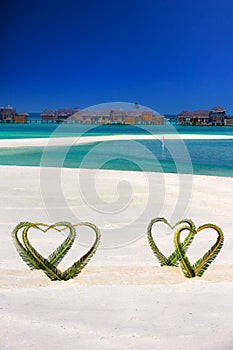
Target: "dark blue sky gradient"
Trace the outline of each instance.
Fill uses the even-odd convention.
[[[207,109],[219,104],[227,108],[229,114],[233,114],[233,0],[103,0],[73,0],[59,1],[23,0],[17,1],[9,0],[0,6],[1,19],[0,24],[1,51],[0,60],[0,105],[12,104],[18,111],[39,112],[46,108],[85,107],[95,104],[114,101],[137,102],[163,113],[177,113],[184,109]]]

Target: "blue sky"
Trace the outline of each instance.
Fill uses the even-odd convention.
[[[228,114],[233,114],[233,0],[137,0],[84,0],[48,1],[38,0],[9,0],[0,5],[1,18],[0,23],[1,51],[0,60],[0,105],[10,104],[19,111],[39,112],[46,108],[52,109],[70,107],[86,108],[91,105],[114,101],[136,102],[154,109],[161,113],[177,113],[185,109],[207,109],[217,105],[222,105],[228,110]]]

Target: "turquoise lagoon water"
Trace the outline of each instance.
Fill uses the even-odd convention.
[[[63,146],[53,147],[30,147],[8,148],[0,148],[0,165],[47,166],[74,168],[96,168],[139,171],[159,171],[175,173],[190,173],[206,175],[212,175],[233,177],[233,139],[205,140],[198,139],[181,141],[179,140],[166,140],[166,133],[195,134],[218,135],[229,135],[233,136],[233,127],[184,127],[178,126],[175,128],[168,125],[162,126],[149,126],[145,129],[135,126],[124,126],[120,125],[110,126],[87,127],[83,125],[76,125],[64,124],[58,127],[57,124],[49,124],[34,123],[30,124],[0,124],[0,138],[4,139],[53,137],[65,137],[82,135],[86,136],[124,134],[141,134],[154,133],[165,135],[165,143],[163,148],[160,140],[130,141],[109,141],[100,143],[85,144],[68,148]]]
[[[179,132],[181,134],[195,134],[218,135],[229,135],[233,136],[233,127],[221,127],[185,126],[173,126],[167,125],[159,126],[144,126],[144,127],[129,125],[115,125],[89,126],[74,124],[54,124],[50,123],[48,124],[36,123],[34,121],[30,124],[0,124],[0,139],[11,139],[34,138],[59,137],[72,137],[80,135],[85,136],[125,134],[140,134],[155,133],[162,134]]]

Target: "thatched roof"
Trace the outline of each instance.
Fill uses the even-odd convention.
[[[192,112],[186,110],[180,113],[178,116],[183,117],[194,117],[207,118],[209,117],[211,113],[223,113],[227,110],[220,106],[217,106],[209,110],[196,110]]]
[[[217,113],[221,113],[226,112],[226,108],[225,110],[224,108],[220,106],[217,106],[213,108],[212,107],[211,112]]]
[[[107,109],[89,110],[88,109],[80,111],[74,114],[74,118],[75,116],[90,117],[101,117],[122,116],[139,117],[144,113],[149,111],[150,113],[151,111],[146,109],[142,109],[122,110],[121,108],[113,109],[109,109],[105,108]]]
[[[9,105],[8,105],[4,108],[7,110],[13,110],[13,107]]]
[[[13,111],[13,107],[9,105],[8,105],[4,107],[2,107],[1,105],[0,110],[5,111]]]
[[[206,117],[209,117],[211,111],[209,110],[197,110],[193,112],[192,113],[193,117],[204,117],[202,118]]]
[[[55,110],[45,109],[41,114],[41,116],[45,116],[49,117],[50,116],[58,116],[65,117],[69,116],[73,114],[73,109],[71,108],[62,108],[58,109],[54,111]]]
[[[30,115],[26,112],[18,112],[17,111],[16,116],[28,116]]]
[[[41,114],[41,116],[55,116],[55,112],[53,110],[45,109]]]
[[[183,111],[178,115],[181,116],[186,116],[184,117],[189,116],[191,117],[192,116],[192,112],[191,112],[187,110]]]
[[[97,110],[91,110],[88,109],[75,113],[76,116],[89,117],[110,117],[111,111],[111,109]]]
[[[59,109],[58,109],[54,112],[59,116],[69,116],[73,114],[73,109],[71,108],[61,108]]]

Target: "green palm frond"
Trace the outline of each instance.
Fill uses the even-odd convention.
[[[100,240],[100,232],[96,225],[86,222],[73,225],[68,222],[59,222],[52,225],[41,223],[20,222],[15,228],[12,233],[12,236],[18,252],[21,257],[31,269],[41,269],[52,281],[59,280],[66,280],[76,277],[86,265],[96,251]],[[88,226],[94,230],[96,235],[95,241],[89,251],[69,268],[63,272],[58,269],[57,266],[71,248],[76,237],[76,226]],[[68,236],[58,247],[54,252],[50,254],[48,259],[44,258],[31,244],[28,237],[28,233],[31,228],[35,228],[45,233],[50,229],[54,229],[60,232],[68,228],[69,232]],[[19,238],[18,233],[22,228],[22,243]]]
[[[162,222],[172,229],[181,224],[187,224],[187,225],[186,229],[190,232],[186,238],[183,243],[181,243],[182,246],[185,252],[187,250],[193,240],[196,229],[195,225],[191,219],[184,219],[177,222],[174,226],[170,225],[168,221],[164,218],[162,217],[158,217],[156,218],[151,220],[151,221],[147,229],[147,234],[149,243],[152,250],[154,254],[157,258],[159,261],[161,266],[178,266],[179,255],[176,249],[167,259],[165,256],[159,249],[156,244],[152,235],[152,229],[153,225],[157,222]]]
[[[15,244],[17,250],[20,256],[23,260],[29,267],[31,269],[40,269],[40,265],[37,263],[33,257],[25,247],[23,246],[18,237],[18,233],[20,229],[25,228],[31,224],[30,222],[20,222],[14,229],[12,232],[12,237]]]
[[[48,259],[47,259],[52,265],[57,266],[68,252],[72,246],[76,237],[76,231],[73,225],[68,222],[59,222],[55,224],[50,226],[50,228],[54,228],[57,226],[64,226],[64,227],[69,229],[69,234],[65,241],[61,243],[59,247],[53,252],[49,255]]]
[[[155,243],[155,242],[152,235],[152,229],[153,225],[157,222],[162,222],[170,226],[168,222],[165,218],[163,218],[157,217],[159,218],[152,219],[147,229],[147,234],[149,243],[152,250],[154,254],[157,258],[159,261],[161,266],[165,266],[169,265],[168,259],[164,256],[164,255],[159,249]]]
[[[86,222],[78,224],[73,226],[87,226],[93,229],[96,235],[96,238],[92,246],[87,253],[83,256],[69,268],[65,271],[63,273],[63,280],[68,280],[77,276],[87,264],[96,251],[100,242],[101,235],[99,230],[97,226],[93,224]]]
[[[36,250],[30,243],[27,235],[30,228],[35,226],[35,224],[31,224],[26,226],[23,232],[23,239],[25,246],[30,254],[35,260],[38,265],[51,280],[61,280],[61,271],[59,270],[40,254],[36,251]]]
[[[197,232],[199,232],[204,229],[211,228],[217,231],[218,235],[217,240],[215,243],[208,252],[205,253],[203,257],[198,260],[194,265],[194,269],[197,276],[201,277],[203,274],[207,269],[211,263],[212,263],[219,253],[223,245],[224,241],[224,236],[222,231],[221,228],[216,225],[212,224],[204,224],[198,228]]]
[[[189,232],[188,236],[185,239],[183,243],[181,243],[183,249],[185,253],[190,246],[194,238],[194,236],[196,232],[196,227],[194,223],[191,219],[185,219],[177,222],[175,226],[177,226],[184,223],[188,224],[187,229]],[[169,258],[171,265],[177,266],[178,265],[177,262],[179,259],[179,255],[176,249],[171,255]]]
[[[187,230],[187,227],[185,226],[181,226],[183,227],[178,228],[175,234],[174,238],[174,242],[179,258],[181,265],[182,270],[185,276],[189,278],[195,277],[195,272],[186,255],[182,243],[180,243],[180,236],[182,232],[182,231]]]

